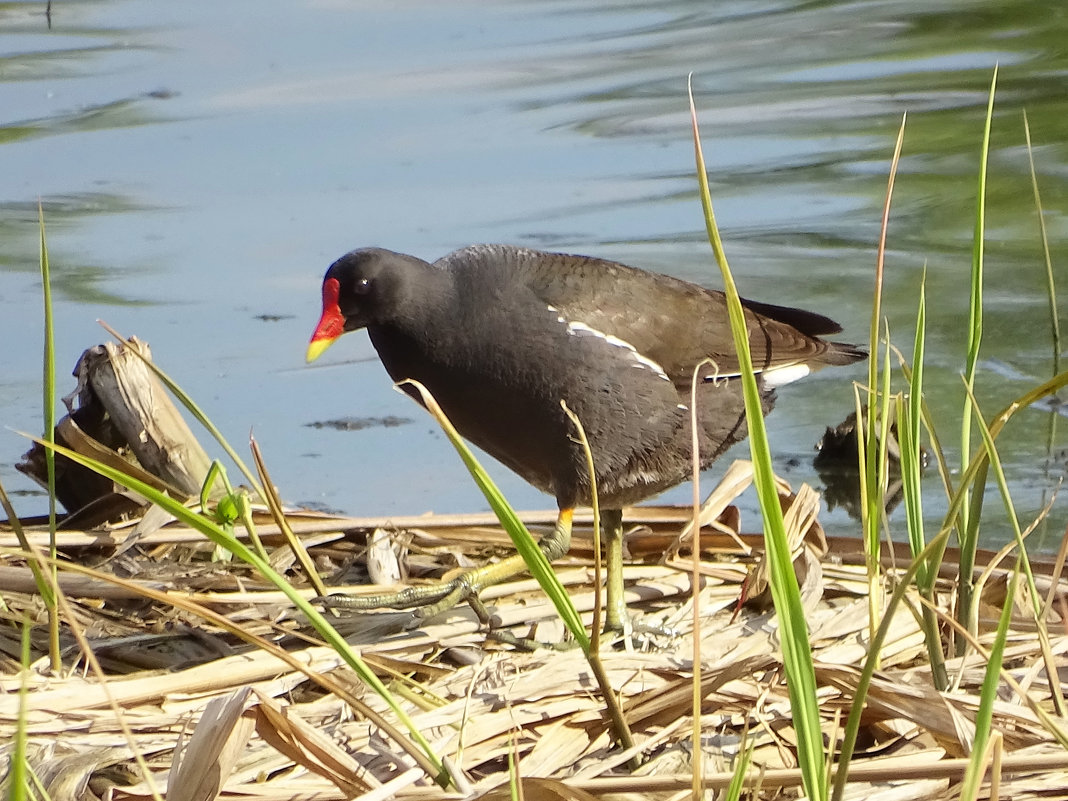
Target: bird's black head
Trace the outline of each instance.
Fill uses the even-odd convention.
[[[429,267],[425,262],[410,256],[378,248],[365,248],[349,252],[331,265],[324,278],[322,288],[322,314],[308,347],[307,362],[314,361],[343,333],[360,329],[372,324],[391,320],[398,314],[404,300],[406,288],[418,282],[418,278],[410,275],[413,271]]]

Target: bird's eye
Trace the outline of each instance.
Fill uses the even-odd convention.
[[[359,278],[355,283],[354,290],[357,295],[367,295],[371,290],[372,283],[371,279],[365,277],[363,278]]]

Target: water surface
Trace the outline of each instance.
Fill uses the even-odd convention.
[[[56,3],[49,28],[42,2],[0,3],[0,407],[5,427],[40,430],[41,321],[36,203],[44,204],[57,297],[57,351],[64,376],[83,349],[106,338],[96,318],[151,342],[157,360],[191,392],[237,445],[254,431],[286,499],[356,514],[466,511],[486,507],[432,422],[392,388],[364,335],[349,335],[313,368],[302,365],[304,347],[318,313],[318,289],[324,267],[353,246],[378,245],[432,259],[472,241],[501,241],[596,255],[718,286],[697,200],[685,89],[691,71],[718,217],[743,295],[826,312],[843,324],[847,341],[867,338],[878,225],[892,145],[904,113],[909,121],[889,234],[885,310],[895,344],[910,351],[917,287],[927,267],[929,398],[945,445],[955,460],[980,136],[992,69],[1000,63],[989,185],[985,335],[977,393],[988,415],[1051,374],[1053,358],[1043,258],[1024,142],[1023,111],[1028,116],[1055,272],[1065,289],[1064,248],[1068,175],[1066,11],[1059,2],[501,2],[185,2],[92,0]],[[791,482],[820,482],[810,465],[814,441],[848,412],[861,367],[828,371],[784,390],[769,423],[779,471]],[[1050,432],[1057,410],[1025,409],[1007,431],[1003,455],[1021,518],[1033,517],[1064,473],[1064,433]],[[7,428],[0,432],[0,477],[25,515],[45,509],[44,497],[12,468],[26,444]],[[551,502],[501,468],[494,472],[518,507],[547,507]],[[401,426],[308,427],[323,420],[411,418]],[[994,507],[985,535],[991,543],[1008,536],[1004,515]],[[940,518],[939,482],[928,478],[928,517]],[[1052,543],[1068,518],[1060,502],[1045,535]],[[855,528],[838,510],[822,518],[838,534]],[[745,505],[749,529],[758,527],[751,498]],[[664,496],[685,503],[685,486]]]

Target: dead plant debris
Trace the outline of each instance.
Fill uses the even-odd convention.
[[[368,719],[313,677],[329,674],[384,717],[390,711],[309,628],[285,597],[239,562],[212,561],[213,547],[194,532],[173,523],[152,527],[130,544],[137,520],[96,530],[60,533],[61,556],[84,569],[61,571],[59,584],[75,612],[62,628],[63,672],[52,673],[47,660],[47,620],[25,557],[9,529],[1,528],[0,740],[8,744],[20,713],[26,718],[30,740],[29,762],[54,798],[145,800],[153,791],[131,754],[144,756],[152,784],[169,799],[239,797],[260,799],[443,798],[448,796]],[[516,753],[527,791],[546,799],[629,792],[667,798],[690,786],[692,637],[701,638],[702,748],[709,784],[723,787],[748,729],[759,798],[791,796],[800,782],[774,614],[757,600],[738,610],[743,583],[759,572],[759,538],[704,530],[699,631],[692,629],[688,539],[678,537],[692,517],[689,508],[645,507],[628,512],[628,607],[644,633],[606,646],[603,657],[645,763],[636,775],[625,768],[631,755],[615,750],[594,680],[579,650],[516,651],[491,640],[467,607],[424,622],[393,611],[337,616],[334,624],[405,701],[409,713],[436,750],[480,793],[507,782],[509,754]],[[948,663],[955,691],[939,694],[931,684],[922,634],[906,606],[895,618],[870,695],[857,758],[850,773],[853,791],[869,798],[953,798],[970,748],[984,661],[970,652]],[[293,511],[288,517],[331,590],[380,592],[366,578],[366,542],[374,532],[401,543],[412,581],[508,553],[508,539],[489,517],[476,515],[360,520]],[[867,581],[855,543],[823,539],[808,535],[805,590],[826,734],[833,738],[849,707],[869,637]],[[993,729],[1003,735],[1002,797],[1049,799],[1068,786],[1068,757],[1026,702],[1006,688],[996,709]],[[564,628],[533,582],[519,580],[485,592],[497,627],[523,639],[560,640]],[[1038,648],[1022,606],[1006,652],[1006,667],[1042,709],[1052,708]],[[556,566],[589,625],[593,607],[591,533],[588,520],[577,527],[573,551]],[[266,515],[259,534],[282,570],[294,560]],[[71,628],[81,628],[107,675],[103,683],[89,671]],[[21,621],[30,621],[35,661],[27,675],[18,664]],[[290,661],[248,643],[254,635],[289,653]],[[524,514],[532,528],[552,526],[552,512]],[[1058,670],[1064,670],[1068,635],[1053,641]],[[1000,606],[1004,581],[986,581],[991,604]],[[26,532],[32,544],[43,545],[48,534],[38,526]],[[1057,602],[1049,605],[1053,630],[1064,631]],[[951,583],[943,578],[938,599],[949,604]],[[1053,566],[1036,561],[1033,569],[1050,574]],[[18,690],[24,681],[29,689],[22,708]],[[736,521],[736,509],[718,519]]]

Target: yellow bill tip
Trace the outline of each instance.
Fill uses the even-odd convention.
[[[336,340],[336,338],[318,338],[311,341],[308,346],[306,353],[306,363],[311,363],[317,360]]]

